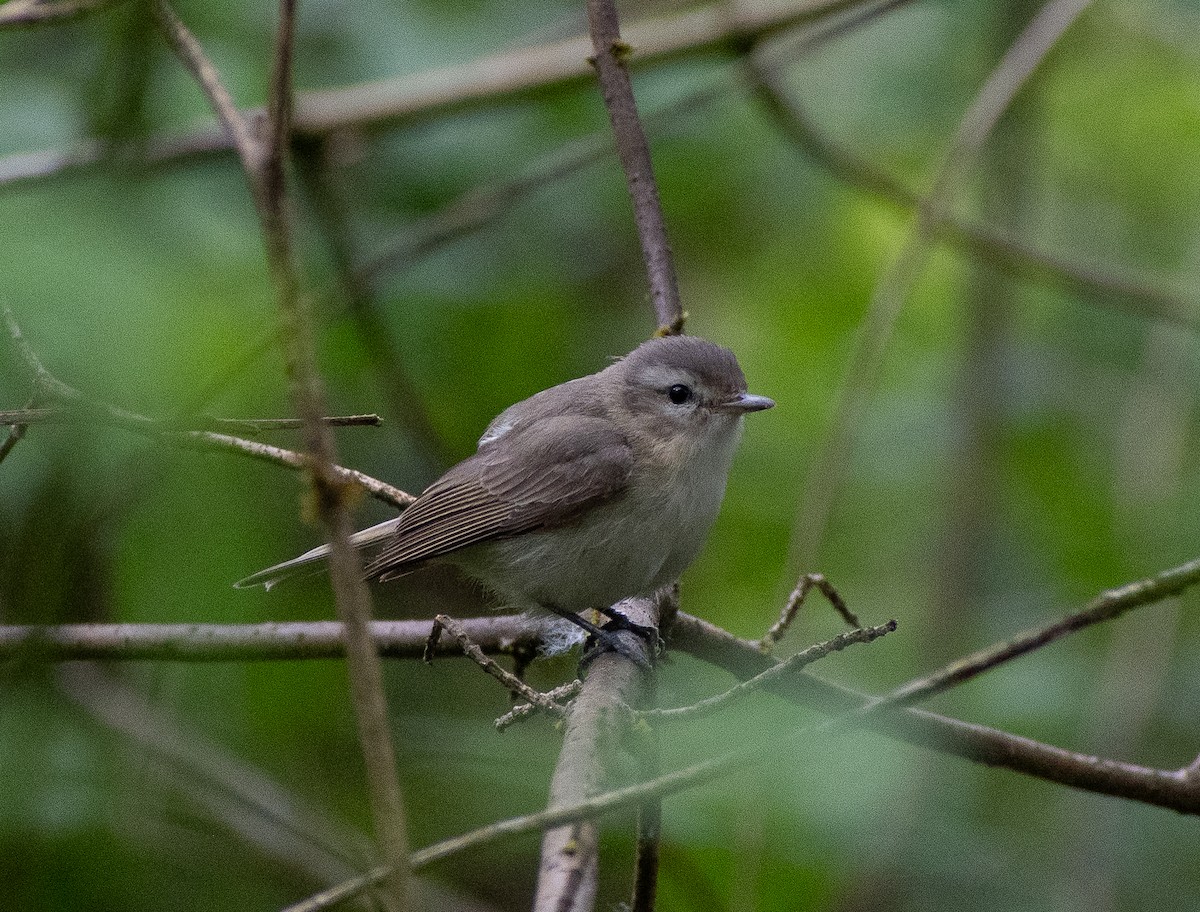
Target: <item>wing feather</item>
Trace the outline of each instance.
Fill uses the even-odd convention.
[[[446,473],[405,510],[388,542],[366,569],[367,576],[386,578],[407,572],[415,564],[475,544],[567,522],[588,507],[617,495],[627,486],[632,464],[632,454],[626,438],[606,419],[574,415],[554,417],[518,424]]]

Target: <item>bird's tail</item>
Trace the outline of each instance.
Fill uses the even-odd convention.
[[[259,571],[235,583],[234,588],[242,589],[262,586],[268,590],[285,579],[320,571],[324,569],[323,564],[330,551],[329,545],[322,545],[284,562]],[[379,543],[394,531],[399,518],[392,518],[356,533],[350,537],[350,544],[355,548],[360,550]]]

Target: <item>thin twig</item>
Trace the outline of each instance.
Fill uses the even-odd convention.
[[[793,565],[814,565],[826,531],[837,494],[846,473],[857,430],[862,425],[902,306],[927,261],[935,228],[943,219],[951,200],[988,135],[1039,64],[1092,0],[1050,0],[1024,29],[989,76],[963,116],[928,193],[919,206],[915,222],[901,250],[875,289],[847,368],[832,423],[806,477],[789,552]]]
[[[591,61],[596,70],[615,137],[618,154],[633,203],[634,214],[660,335],[681,333],[685,314],[680,300],[673,256],[667,238],[661,203],[645,133],[638,113],[626,62],[633,49],[621,39],[618,15],[614,0],[587,0],[587,11],[593,54]]]
[[[541,707],[535,703],[521,703],[515,705],[511,710],[496,719],[494,723],[498,731],[503,731],[510,727],[517,722],[539,711]],[[583,684],[581,680],[577,679],[545,692],[542,696],[556,704],[565,704],[577,696],[581,689]]]
[[[639,713],[640,717],[652,721],[658,719],[673,721],[690,720],[703,717],[728,707],[750,693],[775,684],[782,677],[795,673],[834,652],[840,651],[856,644],[869,643],[895,630],[898,624],[894,619],[883,625],[858,629],[841,634],[827,641],[810,646],[753,677],[721,693],[687,706],[644,710]]]
[[[257,203],[261,203],[262,191],[260,169],[262,152],[250,126],[258,117],[254,112],[243,113],[239,110],[217,72],[192,34],[164,0],[156,0],[155,13],[161,30],[179,59],[190,72],[205,95],[227,137],[243,163],[246,176],[250,182]]]
[[[427,662],[431,661],[440,638],[440,630],[448,630],[456,640],[464,655],[475,663],[486,673],[502,684],[512,695],[523,699],[545,712],[560,717],[565,715],[565,708],[546,695],[531,687],[487,655],[471,638],[469,633],[462,623],[444,613],[434,617],[423,658]]]
[[[784,635],[794,621],[809,591],[813,588],[818,588],[847,624],[854,628],[860,628],[861,624],[839,593],[821,573],[810,573],[802,576],[787,601],[778,621],[771,627],[759,642],[760,649],[765,653],[769,653]]]
[[[122,0],[10,0],[0,7],[0,28],[29,26],[68,21],[104,9]]]
[[[0,312],[25,365],[30,381],[41,396],[70,403],[97,419],[177,446],[194,449],[234,452],[297,471],[309,471],[312,460],[305,454],[264,443],[208,431],[170,431],[151,418],[105,403],[86,399],[79,391],[54,376],[44,365],[25,339],[10,309],[5,305],[0,305]],[[360,486],[377,499],[401,509],[416,500],[414,496],[356,470],[334,465],[329,469],[341,483]]]
[[[381,309],[373,283],[356,272],[355,267],[358,257],[344,192],[329,153],[333,138],[318,138],[298,143],[298,172],[311,204],[315,223],[330,253],[336,274],[340,300],[355,319],[362,343],[374,370],[385,401],[402,425],[409,430],[432,466],[443,467],[455,461],[453,453],[429,414],[422,392],[414,382],[402,358],[398,339]]]
[[[0,411],[0,425],[60,424],[93,420],[104,420],[105,414],[97,415],[97,410],[84,407],[65,408],[61,407],[41,408],[29,408],[17,410]],[[207,428],[234,431],[242,433],[255,433],[302,428],[302,420],[293,418],[265,419],[242,419],[205,417],[187,423],[192,425],[201,424]],[[330,427],[373,426],[378,428],[383,422],[378,414],[361,414],[357,415],[321,417],[321,422]],[[163,432],[187,432],[193,429],[177,420],[157,421]]]
[[[0,660],[23,656],[49,662],[84,660],[210,662],[286,661],[345,658],[345,625],[338,620],[247,624],[89,624],[0,626]],[[540,644],[540,628],[519,614],[466,619],[460,622],[467,635],[491,654],[512,654],[520,648]],[[427,620],[372,621],[370,630],[375,649],[383,657],[406,659],[423,658],[431,623]],[[462,652],[452,643],[438,647],[438,656],[457,656]]]

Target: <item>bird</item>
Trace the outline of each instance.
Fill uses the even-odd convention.
[[[596,636],[603,632],[582,614],[598,609],[619,626],[635,629],[613,605],[634,596],[647,596],[674,582],[700,553],[718,514],[746,414],[774,407],[774,400],[749,393],[742,369],[732,351],[696,336],[674,335],[650,339],[600,371],[551,387],[505,409],[484,430],[475,453],[448,469],[397,517],[354,534],[349,541],[357,548],[374,550],[363,571],[366,578],[386,582],[432,564],[450,563],[497,595],[504,607],[557,614]],[[237,581],[236,588],[272,585],[327,558],[327,544]]]

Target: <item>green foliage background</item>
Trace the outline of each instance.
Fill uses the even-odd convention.
[[[1196,556],[1200,525],[1196,414],[1200,87],[1195,4],[1113,0],[1085,12],[1002,122],[954,211],[1004,224],[1038,248],[1178,289],[1191,308],[1180,321],[1149,318],[1129,301],[1008,277],[942,246],[907,300],[816,562],[801,568],[788,556],[805,476],[829,428],[846,364],[873,289],[905,238],[911,216],[840,182],[787,141],[736,77],[732,55],[711,55],[638,71],[634,85],[647,112],[711,84],[716,98],[653,121],[652,144],[692,331],[735,349],[755,390],[778,399],[778,409],[751,419],[717,530],[683,585],[684,608],[749,638],[762,635],[801,570],[824,571],[867,623],[898,618],[896,635],[825,661],[822,675],[878,692],[1000,637],[1054,618],[1106,588]],[[860,735],[817,744],[666,802],[662,910],[896,909],[1116,910],[1200,908],[1197,821]],[[541,187],[489,227],[448,244],[378,282],[375,302],[437,438],[422,441],[383,394],[310,197],[297,190],[304,262],[319,314],[322,365],[333,413],[382,412],[386,427],[339,431],[341,461],[415,491],[467,452],[491,416],[532,391],[599,368],[653,330],[626,190],[614,160]],[[175,415],[270,329],[276,317],[249,195],[230,155],[145,170],[120,153],[97,169],[52,180],[0,186],[0,293],[51,370],[86,393],[155,416]],[[331,617],[330,594],[320,585],[236,593],[230,582],[314,544],[293,474],[242,459],[170,449],[102,425],[36,426],[0,467],[0,611],[4,622],[230,622]],[[166,764],[65,697],[57,672],[30,655],[0,663],[0,908],[25,909],[279,908],[327,882],[263,849],[269,823],[248,840],[230,825],[246,815],[188,764]],[[1194,593],[1054,646],[941,698],[933,709],[1073,749],[1173,769],[1196,757],[1200,694],[1200,607]],[[906,6],[785,66],[786,84],[828,136],[918,189],[926,187],[963,111],[1034,7],[927,1]],[[343,666],[334,661],[248,664],[136,664],[107,668],[183,729],[195,756],[234,755],[337,823],[370,830]],[[0,155],[64,148],[87,135],[135,141],[208,121],[205,102],[133,2],[69,24],[0,33]],[[508,180],[573,138],[608,129],[595,87],[583,84],[343,139],[334,175],[358,258],[411,234],[462,192]],[[559,736],[542,720],[496,734],[507,697],[466,663],[389,663],[386,674],[415,846],[542,806]],[[415,72],[582,30],[581,4],[304,2],[297,51],[298,87],[311,90]],[[275,18],[271,5],[189,1],[178,6],[243,106],[262,103]],[[428,877],[489,909],[528,906],[538,841],[525,837],[438,865]],[[803,722],[798,711],[760,696],[732,715],[665,735],[668,768]],[[278,352],[269,350],[204,407],[211,415],[261,417],[289,413]],[[380,617],[424,617],[446,605],[469,614],[472,593],[418,581],[374,590]],[[684,657],[663,669],[661,700],[673,706],[725,688],[727,678]],[[633,847],[623,818],[606,837],[604,903],[623,899]],[[814,602],[784,645],[792,649],[838,631],[833,613]],[[8,347],[0,348],[0,408],[21,408],[30,394]],[[568,658],[535,664],[532,681],[550,687],[573,672]],[[387,514],[365,503],[362,524]],[[671,12],[650,3],[625,14]]]

